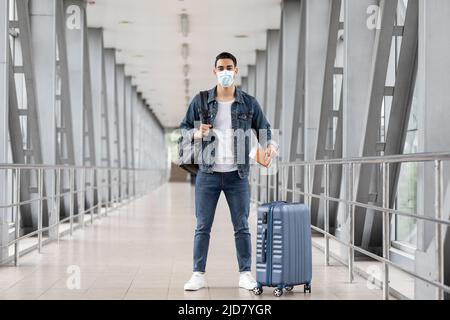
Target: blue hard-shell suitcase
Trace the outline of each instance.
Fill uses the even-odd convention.
[[[302,203],[289,203],[282,201],[278,201],[261,205],[258,209],[256,262],[256,279],[258,284],[254,291],[255,295],[260,295],[263,291],[262,286],[275,287],[274,296],[281,296],[284,290],[291,291],[295,285],[304,285],[304,292],[311,292],[312,268],[312,254],[311,235],[310,216],[308,208]]]

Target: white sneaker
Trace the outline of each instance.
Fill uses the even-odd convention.
[[[253,277],[250,271],[246,271],[240,273],[239,287],[248,290],[252,290],[257,286],[257,282],[256,281]]]
[[[205,287],[206,284],[205,277],[204,273],[200,272],[194,272],[191,277],[189,281],[185,283],[184,288],[185,291],[195,291]]]

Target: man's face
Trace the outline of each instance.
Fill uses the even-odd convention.
[[[214,70],[213,71],[214,75],[218,76],[217,75],[217,73],[225,70],[232,71],[236,72],[235,73],[236,76],[238,72],[239,71],[237,67],[235,67],[233,60],[229,59],[219,59],[216,64],[216,66]]]

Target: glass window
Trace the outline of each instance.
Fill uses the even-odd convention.
[[[402,165],[400,172],[397,194],[397,199],[396,203],[397,209],[403,211],[411,213],[417,213],[417,181],[418,163],[408,163]],[[415,247],[417,244],[417,220],[412,218],[397,216],[395,220],[395,240],[407,243]],[[417,130],[418,126],[417,121],[417,103],[416,99],[413,99],[408,127],[408,130],[405,142],[404,153],[416,153],[418,150],[418,137]]]

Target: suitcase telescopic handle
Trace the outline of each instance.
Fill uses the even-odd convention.
[[[267,248],[266,244],[267,236],[267,229],[265,228],[263,228],[262,233],[262,263],[264,263],[266,262],[267,254]]]

